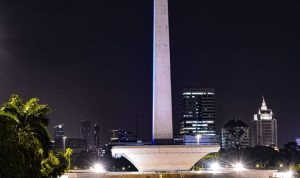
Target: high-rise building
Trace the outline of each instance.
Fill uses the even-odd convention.
[[[59,125],[54,126],[53,130],[54,128],[54,138],[60,138],[64,137],[64,124],[61,124]]]
[[[101,148],[100,147],[100,127],[98,123],[95,123],[93,126],[93,145],[95,149]]]
[[[249,126],[240,120],[230,120],[223,126],[221,130],[222,136],[222,148],[225,149],[236,148],[236,149],[249,147],[250,145],[249,130]]]
[[[214,89],[203,88],[199,89],[195,88],[190,88],[184,90],[181,95],[181,101],[180,105],[181,109],[180,116],[181,119],[180,124],[180,134],[182,139],[183,137],[183,142],[187,143],[187,142],[191,143],[196,142],[196,138],[201,136],[200,143],[203,144],[209,144],[218,142],[218,141],[215,129],[215,93]]]
[[[271,146],[275,148],[277,148],[278,143],[277,140],[277,121],[274,117],[274,115],[271,109],[268,109],[264,98],[263,97],[262,105],[258,110],[258,114],[254,114],[254,119],[251,124],[251,129],[252,147],[257,146],[255,145],[264,146]]]
[[[80,127],[80,137],[85,139],[87,144],[87,149],[89,149],[87,150],[92,149],[92,137],[91,122],[86,120],[82,120],[80,124],[81,124]]]

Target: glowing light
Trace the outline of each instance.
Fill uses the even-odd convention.
[[[283,178],[292,178],[293,175],[293,171],[289,171],[285,173],[285,177]]]
[[[282,168],[283,166],[282,162],[279,166]]]
[[[237,163],[233,166],[235,171],[241,171],[245,170],[245,168],[243,164],[241,163]]]
[[[68,137],[64,136],[63,137],[63,149],[65,152],[66,148],[66,138]]]
[[[292,172],[294,171],[289,171],[287,172],[280,172],[274,173],[273,177],[274,175],[274,177],[287,178],[292,178],[294,173]]]
[[[210,169],[211,169],[213,173],[215,173],[219,172],[219,171],[221,168],[220,164],[217,162],[215,162],[210,165]]]
[[[93,168],[94,172],[95,172],[99,173],[106,172],[106,171],[102,165],[98,163],[96,164],[95,164]]]
[[[201,138],[201,135],[197,134],[199,135],[196,135],[197,141],[198,146]]]

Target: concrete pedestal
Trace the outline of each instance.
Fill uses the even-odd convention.
[[[169,172],[178,171],[186,171],[191,169],[193,165],[199,161],[203,157],[208,154],[212,152],[216,152],[220,149],[219,145],[186,145],[146,145],[144,146],[116,146],[112,148],[112,155],[116,157],[122,156],[129,160],[140,172],[165,171],[171,171]]]

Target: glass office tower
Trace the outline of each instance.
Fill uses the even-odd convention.
[[[180,106],[181,110],[180,115],[181,120],[180,123],[180,133],[183,144],[192,144],[196,143],[207,144],[219,143],[216,135],[215,126],[215,90],[210,88],[189,88],[184,90],[181,94],[181,101]]]

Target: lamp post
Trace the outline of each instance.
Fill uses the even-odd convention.
[[[66,138],[68,137],[64,136],[63,137],[63,150],[65,153],[65,146]]]
[[[199,133],[197,136],[196,134],[197,141],[197,145],[199,145],[201,137],[201,135]]]

